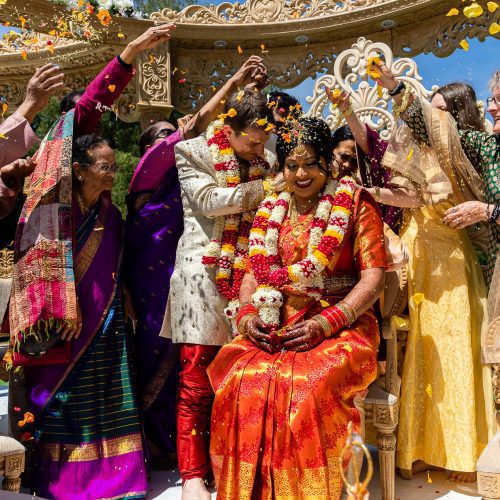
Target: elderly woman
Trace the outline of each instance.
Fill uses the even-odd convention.
[[[19,403],[19,433],[25,441],[34,438],[34,461],[31,471],[31,487],[36,494],[48,498],[114,498],[132,495],[137,498],[145,497],[147,487],[140,418],[133,389],[127,330],[125,326],[120,271],[122,239],[122,221],[118,209],[111,203],[110,194],[117,169],[114,154],[107,141],[96,135],[85,135],[71,141],[74,111],[70,111],[56,123],[44,141],[18,231],[14,277],[13,308],[20,317],[13,324],[14,363],[23,366],[26,400]],[[44,168],[59,153],[60,194],[46,194],[45,204],[36,204],[37,186],[48,187],[55,178]],[[49,315],[53,320],[40,320],[36,330],[19,327],[32,318]],[[33,277],[28,286],[22,281],[29,271]],[[59,196],[58,213],[51,202]],[[37,218],[46,220],[41,227],[36,227]],[[49,225],[49,212],[58,215]],[[27,302],[29,296],[39,296],[37,301]],[[30,354],[45,349],[38,358]],[[76,311],[77,321],[68,320]]]
[[[117,168],[113,152],[105,140],[90,134],[98,128],[101,115],[101,105],[110,106],[133,77],[133,61],[143,50],[152,49],[169,38],[174,25],[151,27],[133,41],[103,69],[77,101],[65,98],[62,116],[46,135],[36,155],[36,165],[16,233],[12,291],[9,311],[12,355],[12,364],[24,368],[10,373],[9,408],[14,435],[26,443],[33,443],[31,489],[44,498],[115,498],[127,496],[144,497],[147,489],[139,414],[132,388],[127,332],[124,323],[120,272],[122,237],[122,222],[118,210],[111,204],[110,193]]]
[[[215,393],[211,433],[211,457],[220,499],[312,498],[328,500],[340,498],[341,489],[339,456],[348,434],[348,423],[359,425],[360,419],[353,401],[356,395],[365,391],[376,375],[376,356],[379,343],[379,328],[372,306],[383,288],[386,259],[383,237],[383,223],[375,202],[365,191],[357,189],[352,178],[331,179],[328,166],[331,159],[330,131],[325,122],[319,119],[301,118],[295,133],[279,137],[277,145],[278,159],[286,180],[287,191],[267,197],[258,210],[250,237],[250,265],[241,288],[240,298],[242,305],[237,318],[239,336],[221,349],[208,371]]]

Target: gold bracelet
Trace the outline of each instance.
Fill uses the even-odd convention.
[[[340,309],[346,316],[348,321],[349,321],[349,325],[352,325],[356,320],[356,316],[357,318],[356,312],[352,306],[343,301],[341,301],[336,304],[336,307]]]
[[[352,114],[353,114],[354,110],[351,102],[349,99],[349,107],[344,111],[340,110],[341,113],[344,118],[346,118]]]
[[[246,326],[249,320],[254,316],[256,315],[252,314],[248,314],[241,319],[237,327],[238,332],[242,335],[245,336],[246,334]]]
[[[317,322],[320,326],[323,331],[326,339],[330,338],[333,334],[333,329],[330,323],[327,318],[326,318],[320,314],[318,314],[311,318],[313,320]]]

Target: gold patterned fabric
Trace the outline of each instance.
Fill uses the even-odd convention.
[[[406,211],[401,233],[410,253],[409,274],[409,308],[410,326],[402,379],[400,419],[397,449],[397,465],[404,469],[411,469],[412,463],[420,459],[432,465],[458,471],[475,471],[477,459],[492,434],[494,410],[490,368],[481,365],[480,342],[482,329],[486,328],[486,289],[481,270],[466,232],[450,228],[441,222],[444,212],[453,204],[447,203]]]

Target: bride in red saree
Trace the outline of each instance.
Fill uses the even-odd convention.
[[[376,376],[379,328],[372,306],[382,291],[386,262],[382,220],[376,204],[368,193],[357,188],[351,178],[331,179],[328,166],[331,159],[330,132],[324,120],[303,117],[290,131],[279,137],[277,147],[278,159],[287,183],[287,192],[270,196],[260,205],[250,237],[250,262],[240,293],[241,308],[237,318],[239,336],[222,348],[208,370],[215,395],[212,417],[210,453],[220,499],[340,499],[341,489],[339,456],[348,435],[348,423],[359,426],[360,418],[353,401],[356,394],[363,393]]]

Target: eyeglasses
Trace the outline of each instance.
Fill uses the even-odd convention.
[[[490,107],[494,102],[496,106],[500,106],[500,96],[497,96],[493,97],[488,97],[486,100],[487,107]]]
[[[163,139],[168,137],[174,133],[176,131],[174,130],[169,128],[165,128],[160,130],[153,136],[152,142],[156,141],[158,139]]]
[[[115,173],[119,170],[119,166],[116,163],[112,165],[107,163],[98,163],[94,164],[91,164],[99,171],[105,173]]]
[[[352,155],[348,153],[335,153],[335,157],[337,161],[344,163],[357,163],[357,157],[356,155]]]

